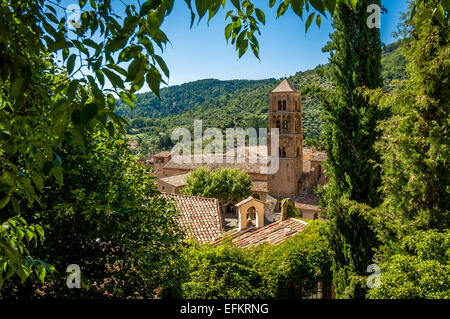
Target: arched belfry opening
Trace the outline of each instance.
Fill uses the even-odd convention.
[[[258,220],[257,212],[256,208],[252,206],[248,209],[246,215],[247,213],[246,219],[247,217],[247,227],[256,227],[257,225],[257,218]]]
[[[264,209],[265,203],[253,197],[250,197],[246,199],[235,205],[238,211],[239,219],[238,226],[239,224],[239,231],[249,227],[254,227],[259,228],[264,227]]]

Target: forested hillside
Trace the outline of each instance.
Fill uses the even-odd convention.
[[[138,103],[134,109],[122,102],[118,103],[116,113],[128,120],[127,134],[141,147],[141,153],[155,152],[172,147],[170,135],[175,127],[185,127],[192,130],[194,120],[203,120],[203,128],[214,127],[221,129],[232,127],[253,128],[267,127],[268,101],[268,94],[281,80],[272,78],[265,80],[238,80],[222,81],[214,79],[206,79],[161,89],[161,100],[152,93],[144,93],[137,96]],[[318,139],[321,131],[321,106],[317,99],[302,95],[303,126],[305,145],[314,145]],[[402,42],[398,41],[385,47],[383,57],[383,75],[388,89],[392,81],[403,77],[405,68],[405,60],[399,49]],[[327,65],[303,72],[299,72],[288,79],[300,92],[307,85],[313,84],[324,85],[331,85],[326,75]]]

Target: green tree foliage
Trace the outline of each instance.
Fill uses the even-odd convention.
[[[55,183],[46,183],[39,204],[23,212],[23,217],[43,225],[46,235],[45,242],[29,251],[45,260],[50,260],[55,269],[53,279],[49,279],[44,285],[28,285],[21,289],[9,291],[9,295],[28,296],[33,297],[37,288],[42,296],[67,297],[92,297],[151,298],[156,295],[156,291],[165,281],[172,271],[169,266],[177,254],[173,253],[182,237],[174,219],[177,214],[173,205],[158,197],[154,179],[134,158],[127,150],[127,143],[123,140],[111,138],[105,134],[97,133],[84,138],[85,149],[67,147],[61,155],[64,185],[60,186]],[[77,264],[81,267],[82,285],[81,289],[68,289],[66,285],[66,267],[71,264]]]
[[[83,148],[82,132],[96,130],[98,125],[112,135],[123,130],[124,121],[113,112],[115,105],[114,93],[132,105],[135,98],[133,92],[141,88],[146,80],[152,90],[157,94],[162,80],[161,72],[169,74],[164,62],[155,52],[154,45],[161,47],[168,40],[159,28],[164,18],[171,10],[174,1],[159,1],[154,8],[147,3],[140,8],[130,5],[124,8],[123,23],[119,23],[109,1],[90,1],[90,8],[86,8],[86,1],[79,1],[82,13],[76,27],[69,31],[68,16],[58,17],[57,9],[61,9],[58,3],[43,0],[4,1],[0,5],[0,70],[1,82],[0,105],[1,109],[0,122],[1,135],[0,204],[4,225],[9,227],[7,231],[2,230],[0,257],[2,282],[16,272],[24,281],[30,272],[30,265],[35,265],[26,256],[25,240],[42,238],[42,233],[36,225],[27,226],[28,220],[16,217],[22,215],[21,206],[29,211],[32,205],[37,205],[46,182],[56,181],[59,187],[65,183],[60,153],[66,145],[77,145]],[[42,263],[33,269],[40,279],[45,268]],[[58,55],[62,60],[63,69],[56,68]],[[100,40],[96,43],[91,39],[94,35]],[[14,224],[20,231],[11,231]],[[103,88],[108,82],[112,89]],[[124,62],[129,64],[127,69],[123,69]]]
[[[281,214],[287,214],[284,216],[289,217],[296,217],[294,218],[302,217],[302,214],[299,208],[297,208],[290,198],[286,198],[282,200],[280,205],[281,209]]]
[[[331,261],[328,251],[328,245],[323,230],[327,225],[322,222],[314,221],[309,224],[304,231],[281,244],[276,246],[264,244],[255,248],[243,249],[236,248],[228,240],[216,247],[204,246],[193,243],[189,244],[183,251],[183,255],[186,261],[179,285],[180,285],[181,297],[186,298],[307,298],[316,291],[319,283],[331,284],[331,274],[330,270]]]
[[[384,216],[389,216],[389,223],[383,223],[386,232],[382,240],[397,242],[404,236],[418,230],[437,229],[444,230],[450,227],[449,185],[450,181],[449,167],[450,151],[450,138],[448,131],[450,116],[450,93],[449,89],[450,67],[450,28],[442,28],[436,20],[432,19],[433,9],[438,1],[430,1],[423,4],[423,9],[413,17],[406,20],[405,25],[410,42],[403,50],[408,62],[406,79],[399,88],[390,94],[376,94],[372,95],[382,106],[391,108],[393,116],[380,125],[384,132],[383,140],[379,144],[380,151],[383,155],[383,192],[385,196],[384,204],[380,210],[380,221],[384,221]]]
[[[337,297],[360,298],[365,297],[365,282],[350,278],[358,278],[366,273],[366,268],[371,262],[373,255],[372,249],[378,244],[366,219],[366,208],[355,207],[349,200],[375,207],[380,201],[378,191],[381,179],[379,169],[376,165],[380,160],[373,145],[380,135],[376,128],[383,113],[358,91],[362,88],[374,89],[382,87],[381,68],[381,43],[379,29],[366,27],[368,15],[366,8],[374,1],[359,1],[354,11],[342,3],[337,6],[333,23],[335,30],[331,36],[331,40],[323,50],[330,52],[331,74],[333,81],[333,88],[329,90],[318,88],[314,91],[324,107],[324,124],[323,135],[324,147],[328,155],[326,166],[327,174],[330,180],[329,184],[321,189],[321,201],[327,209],[327,216],[330,220],[330,243],[334,259],[333,268],[335,275],[334,281]]]
[[[378,245],[378,240],[374,225],[373,213],[371,207],[352,201],[343,199],[333,206],[332,217],[329,228],[328,239],[330,247],[330,252],[333,263],[332,267],[333,275],[333,283],[337,298],[364,298],[367,291],[366,279],[368,266],[373,263],[374,249]]]
[[[229,244],[220,245],[219,247],[203,246],[196,243],[191,243],[184,251],[184,257],[187,262],[187,266],[185,270],[185,275],[180,282],[181,287],[182,298],[207,299],[219,298],[236,299],[246,298],[251,299],[261,298],[265,293],[262,275],[255,267],[254,261],[247,251],[234,247]]]
[[[433,230],[426,231],[418,231],[402,240],[400,251],[389,257],[386,261],[381,264],[380,286],[371,290],[368,294],[368,298],[379,299],[446,299],[450,298],[450,231],[440,232]]]
[[[328,251],[328,240],[326,236],[326,230],[327,226],[324,222],[316,221],[309,221],[307,226],[304,231],[283,243],[276,246],[266,245],[256,248],[253,254],[257,263],[256,267],[262,271],[267,296],[274,298],[307,298],[317,291],[319,283],[324,287],[330,286],[332,281],[331,264],[331,257]]]
[[[59,277],[62,265],[56,256],[47,255],[40,247],[31,249],[33,245],[43,240],[42,227],[34,222],[49,223],[47,231],[58,231],[45,214],[55,210],[62,213],[62,220],[69,214],[70,209],[86,209],[75,212],[91,222],[88,229],[102,231],[108,236],[113,228],[93,222],[89,217],[104,214],[102,221],[117,226],[116,215],[108,216],[109,209],[116,213],[119,208],[107,205],[95,196],[103,196],[105,200],[126,197],[125,207],[136,209],[132,213],[123,211],[124,226],[139,229],[126,234],[121,226],[115,229],[118,233],[112,236],[114,249],[127,250],[121,257],[128,258],[127,252],[132,251],[140,258],[122,261],[119,266],[136,268],[138,277],[144,264],[152,279],[152,266],[159,267],[159,263],[147,265],[154,255],[141,255],[150,248],[140,240],[153,242],[146,234],[150,224],[159,225],[158,217],[166,204],[151,206],[150,211],[156,214],[144,219],[143,228],[138,227],[137,220],[145,208],[139,207],[139,197],[133,193],[140,181],[144,185],[151,184],[136,177],[144,173],[127,170],[118,163],[119,171],[103,162],[113,162],[108,158],[101,158],[102,165],[96,165],[100,155],[89,154],[92,141],[86,141],[86,133],[102,130],[117,138],[117,133],[122,134],[125,121],[115,114],[115,97],[119,96],[127,105],[132,106],[137,101],[134,93],[147,83],[154,94],[159,96],[160,86],[170,74],[161,54],[168,39],[160,29],[165,17],[171,13],[175,0],[150,0],[138,5],[121,3],[121,8],[113,8],[109,0],[79,0],[81,12],[79,21],[72,21],[59,2],[40,0],[0,2],[0,161],[0,203],[2,227],[0,234],[0,284],[10,286],[4,279],[24,281],[30,274],[43,281],[50,267],[40,260],[27,256],[36,252],[55,260]],[[234,9],[226,14],[229,23],[224,35],[236,48],[240,57],[250,47],[258,58],[259,46],[256,38],[259,33],[259,25],[265,23],[265,15],[248,0],[232,0]],[[309,1],[288,0],[280,3],[276,16],[282,16],[290,6],[300,17],[305,11],[310,14],[306,22],[307,30],[315,18],[318,26],[327,11],[333,16],[337,3],[344,3],[355,10],[360,1],[328,1],[323,0]],[[87,181],[91,169],[104,177],[103,168],[107,167],[121,177],[115,176],[116,185],[110,185],[101,179],[103,189],[94,189],[92,195],[81,192],[76,175],[69,167],[76,156]],[[207,14],[209,22],[226,4],[226,0],[203,0],[194,2],[187,0],[193,23],[198,13],[199,20]],[[432,15],[442,26],[448,26],[448,0],[434,3]],[[421,14],[424,1],[418,0],[413,16],[421,20],[432,16]],[[94,233],[82,233],[86,245],[93,245]],[[129,288],[119,284],[117,295],[130,296]],[[151,294],[159,278],[154,284],[145,282],[146,294]],[[48,203],[50,197],[61,206],[60,210]],[[60,194],[60,190],[65,187],[76,192]],[[101,275],[89,274],[87,278],[106,278]],[[131,189],[131,195],[120,194],[123,189]],[[120,240],[130,239],[129,248]],[[275,6],[276,0],[269,0],[270,8]],[[80,200],[79,206],[70,201],[75,198]],[[170,225],[170,216],[163,221]],[[75,241],[75,247],[80,247],[80,241]],[[140,251],[134,244],[144,246]],[[173,236],[163,237],[170,242]],[[108,194],[110,189],[119,194]],[[92,187],[100,186],[93,181]],[[61,198],[52,198],[58,193]]]
[[[220,168],[215,171],[202,167],[191,172],[186,179],[186,186],[182,189],[183,194],[211,198],[218,198],[221,209],[230,203],[239,201],[251,195],[251,191],[252,183],[247,173],[239,171],[238,169]]]

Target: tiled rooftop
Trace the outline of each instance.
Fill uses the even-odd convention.
[[[182,187],[186,185],[186,178],[189,173],[184,174],[176,175],[175,175],[167,177],[161,178],[161,180],[168,184],[172,185],[176,187]]]
[[[162,158],[160,157],[164,158],[169,157],[171,156],[171,152],[167,151],[164,151],[159,153],[153,156],[155,157],[159,157]]]
[[[239,248],[255,247],[265,242],[276,245],[281,243],[304,230],[307,224],[299,219],[291,218],[286,219],[288,220],[275,222],[265,227],[259,228],[250,227],[238,232],[232,232],[220,237],[213,241],[211,245],[216,246],[220,244],[222,240],[226,235],[230,236],[231,234],[232,242]]]
[[[227,157],[222,154],[220,155],[198,156],[185,157],[184,163],[182,159],[176,159],[172,158],[164,167],[166,169],[171,169],[194,170],[203,167],[214,170],[224,167],[225,168],[236,168],[244,172],[249,173],[264,174],[264,171],[267,170],[268,165],[267,159],[266,161],[258,159],[256,163],[252,163],[244,159],[243,163],[236,157],[231,157],[233,161],[227,163]]]
[[[178,220],[180,227],[186,232],[188,237],[197,239],[198,243],[203,243],[210,242],[222,234],[222,220],[217,199],[197,197],[178,194],[170,194],[162,193],[161,196],[167,199],[173,199],[176,203],[176,208],[180,213]]]
[[[289,82],[287,79],[285,79],[272,91],[273,93],[280,92],[297,92]]]

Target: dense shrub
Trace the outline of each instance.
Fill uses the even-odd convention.
[[[433,298],[450,298],[450,231],[440,232],[433,230],[427,231],[420,231],[411,236],[406,237],[402,242],[402,251],[390,257],[381,264],[380,287],[370,290],[368,297],[374,299]]]
[[[309,224],[303,232],[278,245],[264,244],[254,248],[240,249],[232,245],[229,240],[216,247],[202,246],[192,242],[185,247],[183,255],[185,262],[182,277],[180,275],[181,297],[186,298],[306,298],[316,291],[319,283],[331,284],[331,261],[328,251],[328,244],[324,234],[325,222],[315,221]]]

